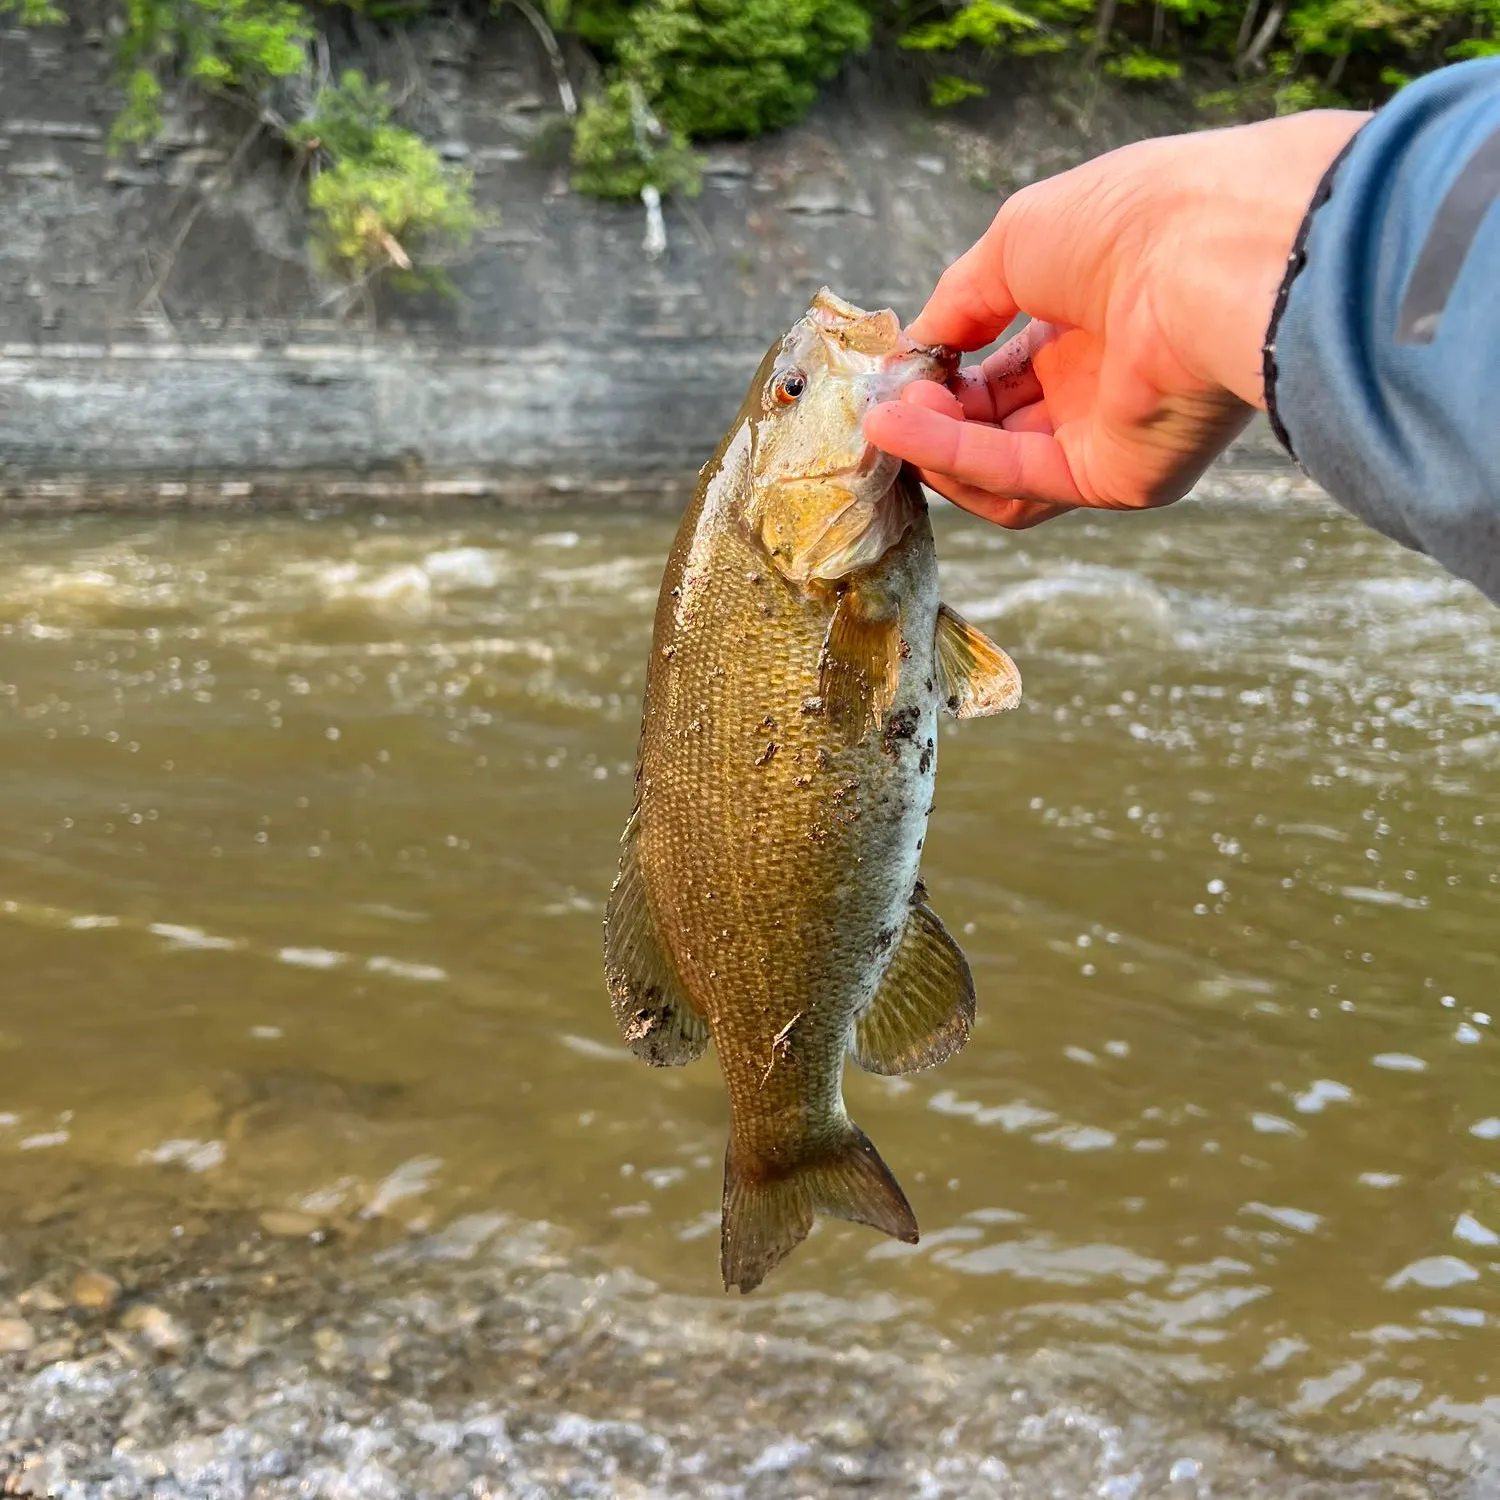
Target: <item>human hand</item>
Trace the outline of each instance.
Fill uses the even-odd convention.
[[[953,391],[922,381],[868,413],[864,430],[872,444],[917,465],[925,483],[965,508],[1011,528],[1027,527],[1078,506],[1127,509],[1163,505],[1181,497],[1263,402],[1262,345],[1297,231],[1326,168],[1368,116],[1357,112],[1317,111],[1241,127],[1140,142],[1020,191],[1007,200],[982,238],[948,269],[908,332],[916,342],[973,350],[988,344],[1021,312],[1035,320],[982,363],[961,371]]]

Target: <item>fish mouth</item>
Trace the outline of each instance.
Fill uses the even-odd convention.
[[[958,372],[961,356],[959,351],[944,345],[916,344],[903,330],[897,350],[897,357],[920,362],[931,372],[915,378],[932,380],[947,387],[951,385]]]
[[[812,300],[806,317],[824,341],[832,364],[851,373],[876,371],[899,378],[891,383],[901,386],[915,379],[928,379],[950,386],[959,366],[960,352],[942,345],[918,344],[908,336],[893,309],[866,311],[838,296],[825,286]]]

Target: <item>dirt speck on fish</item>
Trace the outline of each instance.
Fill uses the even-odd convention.
[[[818,1214],[864,1223],[909,1243],[918,1240],[917,1220],[894,1176],[845,1111],[841,1080],[845,1055],[868,1071],[891,1075],[939,1064],[968,1041],[976,1004],[968,961],[929,906],[917,871],[934,787],[938,711],[971,718],[1014,706],[1020,678],[1007,654],[939,602],[936,558],[924,497],[912,471],[865,442],[863,416],[914,379],[949,379],[957,359],[947,350],[911,345],[892,311],[862,312],[825,289],[764,359],[740,411],[703,473],[668,558],[656,614],[632,809],[606,917],[605,975],[617,1022],[632,1051],[657,1067],[692,1062],[713,1042],[729,1095],[730,1127],[724,1177],[721,1259],[724,1285],[749,1292],[805,1238]]]

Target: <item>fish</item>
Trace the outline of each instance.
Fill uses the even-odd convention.
[[[845,1109],[844,1058],[887,1076],[937,1065],[965,1046],[975,1020],[976,995],[968,960],[930,906],[918,869],[933,797],[940,710],[965,720],[1011,708],[1020,700],[1020,672],[1005,652],[940,601],[934,543],[924,493],[913,469],[865,441],[863,415],[916,379],[952,380],[957,354],[911,343],[893,310],[864,311],[824,288],[764,357],[738,413],[703,470],[668,555],[654,620],[631,810],[605,915],[604,974],[614,1016],[627,1047],[652,1066],[688,1065],[713,1045],[730,1102],[722,1204],[721,1271],[725,1289],[749,1293],[808,1235],[818,1215],[862,1223],[908,1244],[918,1241],[917,1219],[894,1175]]]

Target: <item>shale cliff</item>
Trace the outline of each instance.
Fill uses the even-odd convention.
[[[453,295],[353,297],[315,272],[307,252],[301,189],[288,156],[229,104],[175,102],[156,146],[112,157],[105,141],[117,104],[108,38],[100,26],[0,31],[0,505],[12,510],[120,503],[264,503],[284,495],[489,494],[528,499],[602,489],[638,503],[679,493],[717,439],[764,347],[823,281],[854,300],[912,313],[944,265],[981,231],[1006,191],[1122,141],[1185,123],[1170,104],[1119,91],[1098,94],[1085,109],[1026,84],[959,119],[925,110],[896,62],[865,61],[839,82],[800,128],[711,151],[700,198],[666,204],[667,251],[648,256],[643,210],[591,201],[569,189],[565,132],[551,73],[533,32],[511,13],[478,30],[431,22],[397,39],[347,39],[403,85],[424,133],[475,174],[476,196],[493,218],[452,273]],[[1244,452],[1266,451],[1259,429]]]

